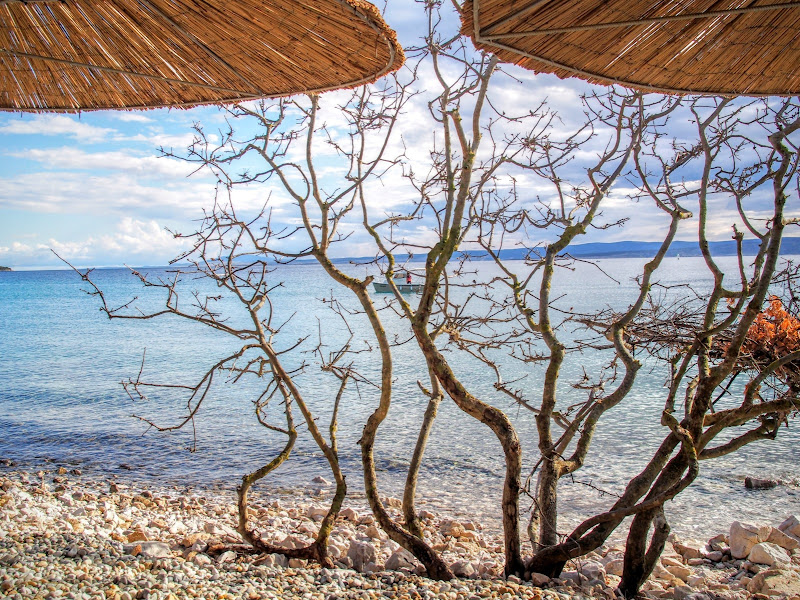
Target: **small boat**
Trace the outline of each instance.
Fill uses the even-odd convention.
[[[421,293],[423,288],[423,284],[396,283],[395,285],[400,292],[404,294],[409,293]],[[373,282],[375,292],[380,293],[392,293],[393,291],[392,287],[389,283]]]

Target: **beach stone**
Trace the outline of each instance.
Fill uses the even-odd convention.
[[[761,594],[772,595],[790,598],[800,596],[800,577],[797,572],[787,570],[769,569],[756,574],[747,585],[747,590],[754,594]]]
[[[541,587],[546,585],[550,583],[551,579],[547,576],[543,574],[532,572],[530,578],[531,584],[537,587]]]
[[[207,554],[198,553],[192,558],[192,562],[200,566],[206,566],[212,564],[212,560]]]
[[[318,507],[314,506],[310,506],[307,511],[307,516],[312,519],[316,521],[320,521],[326,516],[328,512],[327,508]]]
[[[330,482],[325,479],[325,478],[321,476],[317,476],[312,479],[312,483],[319,485],[326,485],[324,486],[330,485]]]
[[[696,592],[690,587],[686,585],[676,585],[672,590],[672,598],[675,600],[685,600],[691,595]]]
[[[392,508],[401,509],[402,507],[402,500],[398,498],[392,497],[382,497],[382,502],[386,505]]]
[[[778,528],[781,531],[797,538],[800,538],[800,522],[796,516],[792,515],[780,524]]]
[[[777,528],[772,527],[766,542],[775,544],[788,551],[796,549],[800,546],[800,541]]]
[[[741,569],[752,573],[756,574],[763,570],[763,566],[758,564],[753,563],[749,561],[743,561],[741,565]]]
[[[205,541],[209,537],[207,533],[195,532],[197,533],[190,534],[184,537],[181,542],[181,545],[187,548],[193,547],[197,543],[201,541]]]
[[[288,559],[286,556],[279,554],[269,554],[259,560],[259,564],[269,567],[277,567],[288,568]]]
[[[374,540],[383,540],[388,537],[377,527],[374,524],[367,527],[366,534],[368,537]]]
[[[671,556],[660,556],[660,563],[665,567],[672,565],[673,566],[683,566],[683,562],[681,561],[679,557]]]
[[[387,560],[385,564],[385,569],[392,571],[398,571],[402,569],[414,570],[414,557],[409,552],[402,548],[400,548],[393,553]]]
[[[671,542],[674,550],[686,560],[703,557],[703,553],[698,547],[689,545],[676,539]]]
[[[357,512],[352,508],[348,507],[343,509],[339,512],[339,516],[346,520],[353,522],[358,522],[359,516]]]
[[[449,519],[444,519],[439,526],[439,530],[443,535],[455,537],[459,537],[464,534],[466,530],[463,525],[459,522],[455,520]]]
[[[418,515],[421,520],[431,521],[435,519],[436,515],[433,513],[429,511],[425,510],[420,510],[422,511],[419,511]]]
[[[304,559],[292,558],[288,560],[288,568],[304,568],[308,562]]]
[[[735,520],[730,527],[729,541],[732,557],[741,559],[747,558],[753,546],[768,539],[771,527],[761,527],[746,523],[741,523]]]
[[[220,563],[230,562],[234,561],[236,557],[236,553],[229,550],[224,552],[217,557],[217,562]]]
[[[165,543],[153,541],[144,541],[133,544],[123,544],[123,551],[127,554],[152,558],[171,558],[172,554],[169,546]]]
[[[707,544],[709,548],[713,551],[722,551],[724,547],[726,547],[728,540],[727,536],[724,534],[718,534],[708,540]]]
[[[687,584],[692,587],[696,589],[701,586],[705,583],[705,577],[698,575],[693,574],[686,579]]]
[[[347,550],[347,546],[345,542],[337,538],[329,541],[328,546],[328,551],[331,557],[335,559],[346,555]]]
[[[347,555],[347,557],[352,561],[353,567],[356,571],[362,572],[363,568],[370,562],[376,562],[377,556],[377,552],[374,546],[367,542],[362,542],[354,539],[350,544]]]
[[[474,542],[478,542],[480,539],[480,535],[475,531],[471,530],[467,530],[459,537],[463,540]]]
[[[724,553],[721,551],[715,550],[705,554],[705,558],[714,562],[721,562],[724,558]]]
[[[381,570],[380,566],[374,562],[368,562],[364,567],[363,571],[365,574],[377,572]]]
[[[137,529],[127,534],[127,542],[130,543],[149,541],[145,533],[141,529]]]
[[[485,577],[494,577],[498,574],[499,566],[495,563],[490,561],[488,562],[482,562],[478,564],[477,576],[482,578]]]
[[[624,559],[618,558],[605,563],[605,570],[608,575],[621,576],[623,572],[624,563]]]
[[[175,535],[179,535],[184,534],[188,531],[188,527],[184,523],[180,521],[176,521],[176,522],[172,524],[169,528],[169,533]]]
[[[667,571],[679,579],[685,582],[687,581],[689,577],[693,574],[693,570],[685,566],[681,565],[669,565],[665,567]]]
[[[754,563],[763,564],[771,566],[790,563],[791,559],[788,553],[778,545],[767,542],[764,542],[754,545],[747,559]]]
[[[469,578],[475,574],[475,569],[469,561],[464,560],[460,560],[453,563],[450,567],[452,572],[456,577]]]
[[[595,579],[604,581],[606,576],[606,571],[604,567],[600,562],[589,560],[585,561],[580,561],[577,571],[590,580],[594,580]]]
[[[668,582],[672,582],[675,578],[665,567],[661,562],[656,562],[653,568],[652,573],[652,577]]]
[[[302,523],[297,529],[299,533],[307,534],[312,537],[315,537],[317,532],[317,528],[308,523]]]
[[[279,543],[278,541],[278,546],[289,549],[299,548],[304,545],[303,541],[300,537],[290,534],[284,537]]]
[[[204,531],[213,536],[238,538],[239,534],[235,530],[228,526],[212,522],[206,522],[204,526]]]

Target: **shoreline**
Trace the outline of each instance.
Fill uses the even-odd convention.
[[[444,518],[424,510],[420,512],[428,540],[451,566],[460,579],[445,583],[425,579],[418,563],[377,528],[365,501],[348,496],[331,537],[331,554],[338,566],[332,570],[275,555],[238,554],[224,548],[242,543],[235,530],[236,510],[234,495],[201,490],[198,494],[115,479],[98,480],[63,467],[31,472],[0,468],[0,596],[12,598],[106,598],[112,600],[198,598],[305,598],[327,600],[337,598],[446,598],[450,599],[511,598],[558,600],[581,597],[613,599],[621,568],[622,545],[612,542],[567,567],[559,580],[536,579],[533,583],[502,579],[502,539],[473,521]],[[727,534],[705,542],[672,540],[643,592],[647,598],[682,600],[693,594],[728,600],[762,599],[766,595],[800,600],[800,549],[788,549],[789,563],[770,566],[732,557]],[[264,538],[288,546],[307,542],[327,509],[325,488],[315,488],[323,494],[252,494],[251,508]],[[394,516],[400,515],[398,499],[385,499]],[[784,594],[772,583],[789,580]]]

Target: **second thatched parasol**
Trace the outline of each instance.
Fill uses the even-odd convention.
[[[725,95],[794,95],[800,93],[800,1],[745,0],[468,0],[463,4],[462,31],[472,37],[477,47],[497,54],[501,59],[538,72],[553,73],[561,77],[577,76],[595,83],[618,83],[643,90],[673,93],[709,93]]]
[[[117,108],[128,109],[222,103],[355,86],[372,81],[402,66],[404,56],[394,34],[371,3],[357,0],[0,0],[0,109],[19,111],[76,111]]]

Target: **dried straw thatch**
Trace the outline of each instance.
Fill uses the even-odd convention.
[[[553,73],[561,77],[577,76],[596,83],[618,83],[635,88],[672,93],[709,93],[727,95],[792,95],[800,93],[800,2],[786,0],[466,0],[462,17],[463,31],[472,37],[477,47],[497,54],[501,59],[538,72]]]
[[[400,67],[405,58],[394,34],[371,3],[357,0],[0,0],[0,109],[28,111],[73,111],[113,108],[146,108],[220,103],[355,86],[376,79]]]

